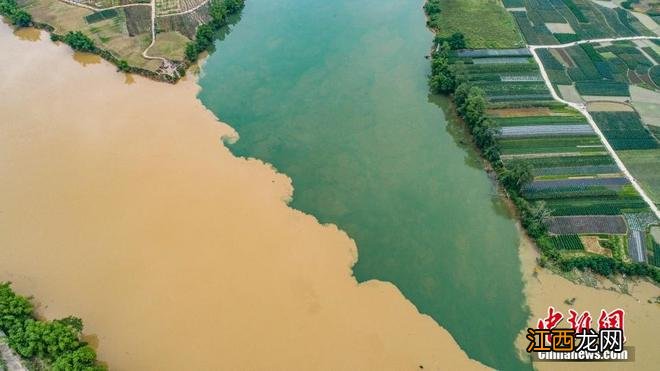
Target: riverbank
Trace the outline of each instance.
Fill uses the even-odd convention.
[[[244,5],[244,0],[194,0],[185,2],[176,0],[172,3],[132,1],[120,5],[106,6],[84,1],[76,2],[61,0],[0,0],[2,12],[16,28],[31,27],[47,31],[52,41],[68,43],[74,50],[96,54],[116,66],[119,72],[135,74],[157,81],[175,84],[194,65],[199,57],[213,49],[213,41],[226,35],[230,25],[240,19],[240,12]]]
[[[568,308],[581,312],[587,310],[594,316],[603,309],[608,310],[620,308],[625,310],[625,331],[628,341],[626,345],[635,348],[635,362],[613,363],[595,362],[591,363],[557,362],[538,362],[533,364],[536,370],[566,370],[578,368],[588,370],[653,370],[660,361],[660,355],[657,351],[657,319],[660,315],[660,290],[652,283],[644,279],[624,279],[617,277],[618,285],[607,279],[594,275],[591,280],[598,288],[590,287],[572,282],[561,276],[538,266],[537,261],[541,254],[521,229],[521,242],[519,247],[525,281],[525,293],[531,312],[528,327],[535,327],[539,319],[547,316],[548,307],[553,306],[562,313],[568,313]],[[525,350],[529,342],[525,337],[526,329],[522,330],[517,343],[522,356],[527,357]],[[621,293],[623,287],[626,292]]]
[[[194,98],[200,89],[190,76],[175,86],[166,86],[135,76],[131,85],[106,62],[79,67],[69,48],[53,44],[42,34],[40,42],[19,41],[3,23],[0,27],[1,56],[0,89],[5,92],[0,129],[0,173],[5,180],[0,185],[0,245],[5,246],[0,264],[0,280],[11,280],[18,292],[38,298],[38,312],[49,319],[71,314],[82,318],[101,359],[115,370],[154,369],[284,369],[303,365],[306,369],[469,368],[480,366],[466,356],[446,331],[416,309],[392,284],[373,280],[358,284],[350,272],[358,253],[354,242],[332,225],[320,225],[315,218],[289,208],[286,203],[292,196],[291,180],[262,161],[233,157],[219,138],[236,138],[236,131],[219,121]]]

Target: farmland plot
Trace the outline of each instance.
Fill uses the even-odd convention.
[[[551,217],[547,222],[547,226],[550,233],[559,235],[572,234],[625,234],[627,231],[627,227],[623,217],[619,215],[601,216],[592,215],[594,216],[571,216]]]
[[[532,170],[534,176],[555,176],[559,175],[572,176],[599,175],[597,174],[615,174],[620,172],[620,169],[615,165],[588,165],[584,166],[577,166],[555,167],[547,167],[535,168]]]
[[[643,242],[643,233],[638,230],[631,230],[628,235],[628,251],[629,255],[634,262],[646,262],[646,256],[644,247]]]
[[[500,137],[514,137],[537,136],[560,135],[593,135],[594,132],[590,125],[537,125],[533,126],[522,126],[500,127]]]
[[[615,150],[634,149],[651,149],[658,148],[658,142],[643,125],[638,115],[634,112],[591,112],[594,120],[612,146]]]
[[[524,138],[515,139],[513,138],[502,138],[499,142],[502,154],[547,153],[580,152],[601,152],[605,150],[598,137],[594,136],[586,136],[572,137],[568,136],[560,137]]]
[[[580,189],[593,186],[600,186],[612,189],[619,189],[620,187],[629,183],[628,179],[624,177],[616,177],[614,178],[592,178],[570,179],[554,180],[534,181],[523,188],[523,191],[536,191],[561,188],[569,188]]]
[[[649,206],[639,197],[620,198],[616,197],[583,197],[581,198],[550,199],[546,200],[547,207],[551,210],[554,216],[579,215],[618,215],[624,212],[634,212],[647,211]]]
[[[608,155],[602,154],[604,155],[593,155],[571,156],[549,156],[525,159],[523,160],[510,160],[506,161],[507,164],[519,161],[523,161],[529,164],[534,168],[549,167],[583,166],[594,165],[613,165],[614,163],[613,159]]]
[[[572,234],[573,235],[568,235],[554,236],[550,237],[550,242],[556,249],[565,250],[584,250],[584,247],[578,235]]]

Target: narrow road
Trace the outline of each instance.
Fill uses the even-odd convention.
[[[194,7],[185,11],[175,13],[171,13],[159,15],[156,17],[160,18],[169,17],[191,13],[197,10],[208,3],[211,0],[206,0]]]
[[[556,92],[541,60],[536,50],[541,49],[559,49],[584,44],[631,40],[640,40],[651,39],[660,40],[660,37],[642,36],[627,37],[603,39],[583,40],[566,44],[552,45],[532,45],[528,46],[535,60],[539,66],[541,74],[552,96],[555,100],[574,108],[584,115],[588,122],[599,137],[601,141],[621,171],[648,205],[657,218],[660,219],[660,214],[655,204],[642,188],[637,181],[628,170],[593,119],[587,108],[586,104],[566,101],[559,96]]]
[[[150,48],[155,44],[156,40],[156,27],[155,23],[156,19],[156,7],[155,0],[150,0],[151,10],[151,28],[152,40],[149,46],[142,52],[142,56],[146,59],[150,59],[161,60],[166,66],[169,62],[166,58],[150,56],[147,54]]]
[[[93,6],[81,3],[71,0],[59,0],[70,5],[72,5],[80,7],[91,10],[96,12],[106,10],[107,10],[130,7],[145,6],[150,6],[150,4],[144,3],[140,3],[120,5],[113,6],[105,8],[101,8],[93,7]]]
[[[146,6],[151,8],[151,42],[147,48],[142,52],[142,55],[145,59],[160,60],[167,66],[170,62],[166,58],[151,56],[148,55],[148,50],[155,44],[156,40],[156,30],[155,26],[156,12],[156,7],[155,0],[151,0],[150,3],[138,3],[121,5],[113,6],[105,8],[98,8],[71,0],[59,0],[65,3],[71,5],[84,8],[96,12],[107,10],[131,7]],[[183,12],[180,14],[184,14],[187,12]]]

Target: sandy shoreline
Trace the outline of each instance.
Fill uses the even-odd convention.
[[[72,314],[84,318],[87,333],[98,342],[99,357],[116,370],[237,369],[397,369],[478,367],[479,363],[469,360],[448,333],[427,316],[421,315],[392,284],[372,281],[359,285],[350,273],[358,252],[352,240],[333,226],[322,226],[312,217],[285,206],[292,193],[291,180],[259,161],[235,158],[221,143],[220,137],[236,135],[230,127],[221,123],[194,98],[199,88],[191,79],[171,86],[136,77],[131,85],[107,63],[88,63],[85,69],[73,60],[69,47],[53,45],[43,33],[37,42],[30,33],[20,41],[4,23],[0,27],[1,56],[0,89],[3,93],[0,129],[0,240],[3,250],[0,262],[0,280],[12,280],[18,292],[36,296],[40,313],[51,319]]]

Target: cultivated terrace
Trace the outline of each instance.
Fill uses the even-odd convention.
[[[48,30],[53,40],[65,42],[77,51],[95,53],[116,65],[120,71],[136,73],[158,80],[176,82],[191,63],[197,60],[199,54],[209,49],[216,34],[237,18],[244,5],[244,0],[0,0],[0,13],[18,28],[32,26]]]
[[[541,265],[550,264],[565,271],[587,268],[607,276],[616,273],[645,276],[660,282],[660,231],[657,205],[660,201],[660,43],[657,12],[639,1],[624,2],[623,7],[614,2],[585,0],[429,0],[425,6],[429,25],[436,33],[430,85],[434,92],[452,95],[458,111],[472,132],[476,144],[497,173],[499,180],[518,209],[522,223],[542,252]]]

